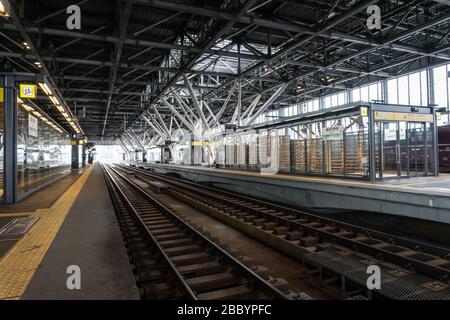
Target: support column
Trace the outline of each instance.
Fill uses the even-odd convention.
[[[85,167],[86,165],[86,144],[83,144],[82,147],[82,167]]]
[[[388,89],[387,80],[383,80],[381,83],[381,91],[382,95],[381,100],[383,100],[384,103],[388,103]]]
[[[79,150],[78,141],[76,140],[71,140],[72,146],[72,166],[71,164],[72,169],[79,169],[80,165],[79,160]]]
[[[15,80],[14,76],[8,75],[4,77],[4,131],[5,129],[4,138],[4,203],[13,203],[16,201],[17,193],[17,118],[17,92],[14,86],[15,84]]]
[[[427,71],[427,88],[428,96],[427,98],[428,106],[436,104],[435,103],[435,99],[434,80],[434,75],[433,70],[432,68],[428,68]]]
[[[370,181],[374,181],[376,180],[375,163],[375,123],[374,123],[372,107],[370,106],[368,110],[368,124],[369,128],[368,128],[369,158],[368,160],[369,164],[369,175]]]

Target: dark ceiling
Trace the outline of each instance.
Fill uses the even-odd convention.
[[[183,74],[187,75],[199,100],[204,99],[215,113],[221,108],[236,79],[241,78],[243,108],[247,107],[257,93],[262,95],[261,101],[267,100],[283,82],[288,84],[286,88],[269,108],[277,108],[359,85],[391,77],[430,65],[444,63],[450,60],[448,39],[450,15],[449,6],[443,1],[354,0],[286,1],[274,0],[224,1],[178,0],[174,1],[128,0],[86,0],[76,2],[72,0],[42,0],[9,1],[18,20],[0,17],[0,71],[35,72],[47,72],[57,86],[88,138],[95,140],[102,138],[111,139],[121,134],[129,125],[147,126],[138,116],[150,106],[156,105],[165,121],[169,121],[171,112],[158,102],[161,95],[171,100],[169,88],[174,88],[191,106],[194,101],[187,95]],[[66,8],[72,4],[78,4],[82,11],[82,30],[69,31],[66,26]],[[371,3],[381,7],[382,30],[368,30],[366,23],[368,16],[366,9]],[[237,97],[235,92],[230,98],[230,107],[225,110],[222,121],[226,122],[232,115]],[[58,114],[44,98],[39,102],[57,119]],[[22,44],[26,36],[33,43],[33,49],[27,50]],[[45,63],[45,71],[32,64],[39,58]]]

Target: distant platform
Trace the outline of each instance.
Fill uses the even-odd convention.
[[[131,163],[140,167],[151,169],[156,172],[177,174],[187,179],[198,182],[207,182],[217,187],[236,192],[265,199],[297,206],[316,208],[325,208],[377,212],[444,223],[450,223],[450,174],[442,174],[437,177],[421,177],[387,180],[376,182],[325,177],[317,177],[282,174],[268,175],[257,172],[196,166],[146,163]]]

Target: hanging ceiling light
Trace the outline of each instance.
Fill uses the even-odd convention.
[[[6,9],[4,4],[3,4],[1,0],[0,1],[0,16],[5,17],[9,17],[9,14]]]

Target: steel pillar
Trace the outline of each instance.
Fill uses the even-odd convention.
[[[369,153],[369,160],[368,158],[369,166],[369,175],[370,181],[375,181],[376,179],[376,170],[375,165],[376,167],[375,158],[375,123],[374,123],[372,107],[370,106],[368,109],[368,139],[369,147],[368,145]]]
[[[4,167],[4,203],[12,203],[16,202],[17,196],[17,178],[18,174],[17,167],[17,91],[14,86],[15,82],[15,77],[11,75],[7,75],[3,77],[4,87]]]

